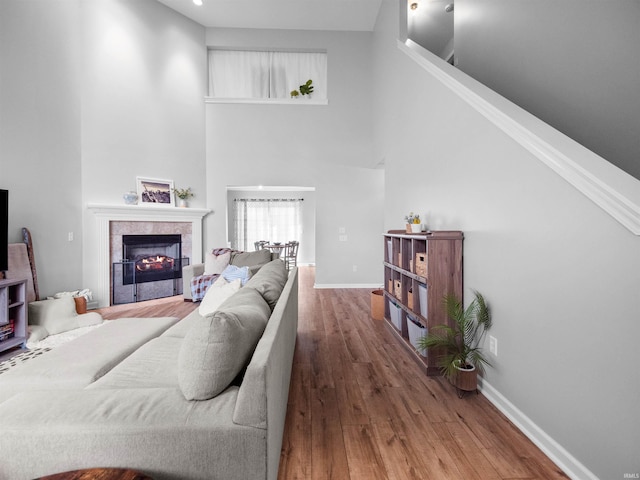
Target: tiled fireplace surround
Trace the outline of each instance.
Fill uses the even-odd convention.
[[[188,257],[191,263],[202,263],[202,218],[211,211],[205,209],[137,206],[118,205],[120,206],[91,204],[87,206],[94,214],[97,228],[98,254],[98,262],[95,277],[91,283],[98,286],[94,288],[94,295],[100,306],[110,305],[111,293],[111,263],[122,260],[122,235],[139,234],[164,234],[169,233],[182,235],[182,249],[183,257]]]

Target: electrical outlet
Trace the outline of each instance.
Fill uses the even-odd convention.
[[[68,232],[68,241],[71,242],[74,240],[74,233],[72,232]]]
[[[489,338],[489,352],[496,356],[498,355],[498,343],[497,338],[494,337],[490,335]]]
[[[346,228],[344,227],[339,227],[339,234],[345,234],[346,232]]]
[[[347,240],[347,235],[339,235],[339,241],[346,242]]]

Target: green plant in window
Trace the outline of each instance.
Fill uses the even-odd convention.
[[[301,85],[300,84],[299,90],[301,95],[309,95],[313,92],[314,88],[315,87],[311,84],[313,83],[311,79],[309,79],[305,84]]]

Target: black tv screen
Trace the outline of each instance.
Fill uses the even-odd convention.
[[[8,270],[8,190],[0,190],[0,272]]]

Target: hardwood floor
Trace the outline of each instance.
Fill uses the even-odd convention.
[[[294,360],[280,468],[279,480],[308,479],[431,479],[479,479],[568,479],[548,458],[481,395],[469,395],[459,399],[454,388],[441,378],[427,377],[383,323],[370,318],[370,291],[358,289],[313,290],[314,268],[304,266],[300,271],[300,295],[298,340]]]
[[[449,480],[568,479],[552,462],[481,395],[469,395],[459,399],[454,388],[441,378],[427,377],[383,323],[370,318],[370,289],[314,289],[315,268],[300,267],[299,323],[280,467],[279,480],[344,480],[409,479]],[[105,318],[177,316],[181,318],[199,306],[178,297],[111,307],[99,310]]]

